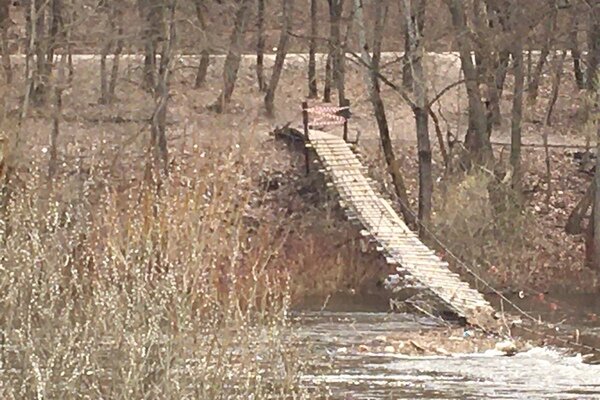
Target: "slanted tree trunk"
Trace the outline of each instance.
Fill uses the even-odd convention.
[[[554,107],[558,97],[564,61],[566,57],[566,50],[563,50],[560,55],[556,54],[553,57],[553,69],[552,90],[545,116],[543,132],[543,139],[545,154],[546,176],[546,204],[548,208],[550,205],[552,191],[551,172],[551,164],[548,140],[549,128],[551,125],[551,118]]]
[[[584,231],[583,226],[583,221],[590,207],[593,203],[595,199],[595,180],[592,180],[585,193],[569,215],[565,227],[565,231],[567,234],[574,235],[580,234]]]
[[[202,44],[202,48],[200,56],[200,60],[197,71],[194,88],[200,88],[205,84],[210,60],[208,35],[206,22],[204,17],[203,6],[204,0],[195,0],[194,3],[198,22],[202,31],[202,36],[201,40]],[[265,0],[258,0],[263,1]]]
[[[208,108],[219,113],[223,112],[229,103],[233,93],[241,59],[242,43],[248,17],[250,6],[253,0],[241,0],[234,20],[234,28],[231,34],[229,50],[225,60],[223,76],[223,88],[216,102]]]
[[[0,56],[2,57],[2,61],[6,83],[9,85],[12,83],[12,67],[11,63],[9,50],[8,45],[8,35],[11,22],[10,17],[9,10],[10,0],[0,0]]]
[[[450,11],[452,19],[452,24],[456,33],[456,39],[461,61],[461,67],[464,75],[469,107],[468,111],[469,115],[468,128],[465,140],[465,146],[469,153],[470,161],[479,164],[486,164],[491,162],[493,158],[490,139],[488,133],[488,127],[486,109],[482,101],[481,92],[479,86],[479,79],[477,71],[471,57],[471,46],[469,42],[469,29],[466,23],[464,5],[461,0],[445,0]]]
[[[563,67],[566,56],[566,50],[563,50],[560,55],[556,53],[553,59],[553,75],[551,95],[549,101],[546,113],[544,122],[546,126],[550,126],[553,124],[551,119],[555,104],[558,98],[563,71]]]
[[[538,92],[545,64],[547,60],[553,40],[554,30],[556,25],[557,11],[553,8],[551,14],[546,21],[544,33],[544,42],[540,53],[540,57],[533,73],[531,81],[528,87],[528,102],[534,105],[537,100]]]
[[[379,79],[378,75],[380,54],[377,49],[381,49],[381,42],[383,39],[383,29],[388,6],[387,1],[379,1],[375,3],[377,15],[374,32],[374,46],[373,58],[371,59],[367,42],[363,11],[363,0],[354,0],[354,15],[358,31],[359,41],[363,63],[369,67],[365,68],[364,74],[368,89],[370,98],[379,130],[383,152],[399,203],[400,209],[405,221],[409,224],[414,225],[415,219],[409,204],[408,197],[404,180],[394,153],[383,102],[380,93]]]
[[[113,60],[110,79],[108,89],[108,98],[110,102],[114,102],[116,98],[115,94],[119,71],[120,57],[123,50],[124,42],[123,36],[124,32],[123,23],[123,9],[119,4],[115,4],[113,10],[113,31],[116,31],[117,38],[116,39],[116,45],[113,54]]]
[[[407,60],[411,68],[411,74],[415,99],[415,106],[413,110],[416,126],[419,167],[419,193],[418,216],[421,228],[421,235],[425,234],[424,229],[429,224],[431,215],[433,186],[432,169],[432,157],[428,126],[428,107],[427,88],[423,62],[424,51],[423,44],[423,34],[420,30],[413,10],[420,10],[425,8],[424,0],[402,0],[401,4],[407,26],[409,41],[407,52]]]
[[[267,86],[264,75],[264,60],[265,38],[264,26],[265,14],[265,0],[257,0],[257,45],[256,49],[257,53],[257,62],[256,66],[257,80],[259,91],[264,92],[267,90]]]
[[[318,5],[318,0],[311,0],[310,5],[310,28],[309,49],[308,72],[308,98],[318,98],[318,92],[316,72],[316,53],[318,29],[317,23]]]
[[[569,41],[570,51],[573,63],[574,76],[577,87],[581,90],[585,88],[584,79],[584,75],[581,66],[581,52],[579,48],[579,42],[578,38],[579,28],[579,23],[578,18],[581,17],[574,12],[571,19],[571,24],[569,32]]]
[[[284,64],[287,52],[287,47],[289,39],[289,32],[291,28],[291,22],[293,6],[293,0],[282,0],[282,27],[274,65],[271,77],[264,100],[267,115],[271,117],[274,115],[274,103],[275,93],[281,74]]]

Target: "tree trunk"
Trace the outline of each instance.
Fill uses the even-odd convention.
[[[432,170],[432,157],[428,126],[428,108],[427,87],[423,64],[424,49],[422,32],[419,28],[413,9],[419,10],[425,7],[424,0],[402,0],[402,6],[409,37],[409,46],[406,54],[410,66],[416,105],[413,110],[416,126],[419,166],[419,194],[418,217],[421,228],[421,235],[425,235],[424,228],[428,226],[431,217],[433,185]]]
[[[317,23],[318,5],[318,0],[311,0],[310,7],[310,30],[309,49],[308,72],[308,98],[318,98],[318,92],[316,72],[316,53],[318,29]]]
[[[46,69],[50,69],[47,72],[49,77],[54,60],[55,51],[61,44],[64,33],[63,6],[63,0],[51,0],[51,6],[50,23],[49,32]]]
[[[114,32],[111,28],[111,31],[107,33],[105,42],[101,49],[100,62],[100,98],[99,100],[100,104],[107,104],[110,102],[109,97],[109,79],[106,60],[108,55],[109,54],[113,44],[113,38]],[[107,16],[109,25],[112,29],[112,17],[109,10]]]
[[[293,0],[282,0],[282,27],[274,65],[271,77],[264,100],[267,115],[271,117],[274,115],[274,103],[275,93],[281,74],[284,65],[289,37],[289,31],[291,28],[291,22],[293,6]]]
[[[241,59],[242,43],[249,11],[252,0],[241,0],[240,4],[235,16],[234,28],[230,37],[230,44],[228,53],[225,60],[223,76],[223,88],[216,103],[210,106],[209,108],[219,113],[223,112],[229,103],[233,93]]]
[[[114,11],[113,16],[113,32],[116,25],[116,34],[117,36],[115,49],[113,53],[113,61],[108,91],[108,100],[113,103],[116,97],[115,94],[119,71],[120,56],[122,52],[124,43],[123,34],[124,34],[123,27],[123,10],[117,5],[115,5],[113,11]]]
[[[109,30],[107,33],[108,38],[102,49],[100,56],[100,104],[109,104],[114,101],[115,93],[119,71],[119,60],[123,47],[123,13],[119,4],[111,1],[106,4],[105,9]],[[113,45],[115,45],[112,68],[110,74],[108,72],[106,59]]]
[[[586,81],[587,85],[587,89],[594,92],[598,91],[599,78],[598,73],[598,65],[600,61],[600,4],[598,1],[594,1],[589,16],[588,43],[588,60],[587,77]]]
[[[330,40],[333,44],[333,55],[332,60],[333,78],[335,82],[338,93],[338,104],[341,106],[345,104],[346,97],[345,96],[345,56],[341,40],[341,31],[340,27],[341,23],[341,18],[343,7],[343,0],[329,0],[330,11],[331,35]]]
[[[195,0],[194,3],[195,4],[196,16],[199,24],[202,31],[202,48],[200,56],[200,61],[198,67],[194,86],[196,89],[201,87],[205,84],[209,65],[210,63],[210,55],[208,47],[209,43],[208,38],[207,28],[202,7],[203,5],[203,0]],[[265,0],[258,0],[263,1]]]
[[[144,47],[144,85],[147,91],[153,91],[157,86],[157,75],[156,77],[157,67],[156,58],[158,45],[161,39],[161,25],[164,21],[164,5],[161,0],[139,0],[140,13],[142,17],[142,23],[144,27],[143,35]]]
[[[593,222],[593,246],[592,250],[593,258],[593,267],[598,271],[600,271],[600,190],[595,190],[592,217],[591,221]],[[600,189],[600,123],[597,123],[597,146],[596,169],[594,179],[595,187]]]
[[[501,107],[500,107],[510,54],[511,38],[515,33],[511,26],[511,6],[510,2],[499,2],[492,0],[486,0],[487,14],[487,32],[489,32],[487,38],[497,35],[498,37],[491,40],[493,63],[493,71],[490,71],[490,80],[488,84],[490,89],[489,96],[489,106],[490,120],[488,124],[491,134],[491,127],[501,125]]]
[[[491,119],[490,123],[495,126],[499,126],[501,123],[501,110],[500,106],[509,60],[510,51],[501,51],[499,54],[499,58],[494,75],[494,84],[490,93],[490,107]]]
[[[585,88],[584,79],[584,75],[581,66],[581,52],[579,48],[578,34],[579,30],[579,24],[578,20],[579,16],[575,13],[573,13],[571,21],[571,25],[569,33],[569,41],[570,51],[573,62],[573,66],[574,76],[577,87],[581,90]]]
[[[405,22],[403,27],[404,49],[404,53],[402,69],[402,85],[404,89],[408,91],[412,91],[413,87],[413,83],[412,70],[408,59],[408,55],[410,44],[409,32]]]
[[[151,121],[151,146],[153,150],[153,154],[154,164],[160,162],[163,172],[168,175],[168,148],[166,136],[166,120],[170,87],[170,77],[174,50],[176,45],[176,25],[175,16],[177,0],[172,0],[168,6],[170,15],[169,18],[167,38],[161,53],[161,63],[157,80],[157,87],[155,91],[156,106]]]
[[[413,90],[413,80],[411,64],[408,58],[408,53],[410,46],[410,36],[409,28],[406,24],[407,18],[414,22],[418,32],[419,32],[422,37],[425,25],[425,6],[418,5],[417,7],[413,6],[404,17],[405,20],[403,26],[404,48],[405,53],[404,56],[404,61],[402,73],[402,85],[404,89],[411,91]],[[407,11],[403,11],[405,14]]]
[[[512,188],[519,193],[521,184],[521,148],[522,128],[523,106],[524,80],[524,67],[522,38],[518,37],[515,40],[514,47],[512,52],[513,56],[513,71],[515,82],[513,92],[513,99],[511,121],[511,146],[510,161],[512,169]]]
[[[551,119],[555,104],[558,98],[561,80],[563,69],[564,61],[566,57],[566,50],[563,50],[560,55],[556,54],[553,58],[553,62],[554,61],[552,89],[546,113],[544,122],[547,127],[552,125]]]
[[[265,13],[265,0],[257,0],[257,62],[256,67],[257,79],[259,91],[264,92],[267,90],[267,87],[264,76],[264,59],[265,37],[264,27]]]
[[[354,15],[358,29],[359,43],[361,50],[361,57],[363,61],[369,68],[365,68],[365,79],[368,88],[370,100],[372,104],[380,135],[383,152],[399,203],[401,212],[405,220],[409,224],[414,225],[415,220],[414,215],[410,209],[406,188],[393,148],[383,102],[380,95],[380,91],[378,74],[380,54],[374,51],[373,59],[371,59],[366,38],[366,32],[364,20],[362,0],[354,0]],[[387,9],[387,1],[379,1],[374,4],[376,4],[376,9],[379,18],[376,19],[374,37],[374,50],[381,48],[381,42],[383,38],[383,28],[385,24],[385,17]]]
[[[330,49],[326,59],[325,72],[325,78],[323,92],[323,102],[327,103],[331,102],[331,98],[332,72],[332,54]]]
[[[5,77],[6,82],[9,86],[12,82],[12,67],[10,58],[10,54],[8,46],[8,36],[10,25],[10,17],[9,10],[10,0],[0,0],[0,56],[2,57],[2,61]]]
[[[569,215],[567,222],[565,226],[565,231],[567,234],[574,235],[581,234],[583,231],[583,221],[587,212],[594,201],[596,196],[595,193],[595,181],[593,180],[582,197]]]
[[[445,0],[448,6],[452,17],[452,22],[453,26],[456,31],[456,39],[458,46],[461,61],[461,65],[464,76],[469,106],[469,117],[468,128],[465,140],[465,146],[469,152],[470,161],[480,164],[487,164],[491,162],[493,157],[490,139],[488,135],[488,127],[486,109],[482,101],[482,97],[479,87],[479,80],[477,71],[471,57],[471,48],[468,37],[468,28],[466,24],[464,6],[462,0]]]
[[[46,102],[47,87],[49,79],[49,73],[47,66],[47,41],[43,39],[46,33],[45,30],[46,11],[45,3],[41,0],[31,0],[35,2],[35,18],[32,18],[31,27],[35,25],[36,33],[35,47],[36,63],[34,78],[34,87],[32,93],[32,103],[38,107]]]
[[[553,40],[554,31],[556,24],[557,13],[554,8],[546,22],[544,34],[544,42],[540,53],[540,57],[537,64],[530,83],[528,87],[528,102],[534,105],[537,100],[538,92],[544,67],[548,57]]]
[[[53,125],[51,134],[50,151],[50,156],[48,172],[48,178],[51,184],[56,173],[58,162],[58,140],[60,132],[60,123],[62,115],[62,96],[65,77],[64,76],[64,67],[61,62],[59,69],[59,76],[54,88],[55,102],[55,108],[53,116]]]

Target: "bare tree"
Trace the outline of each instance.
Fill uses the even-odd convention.
[[[60,125],[62,117],[63,91],[64,91],[66,82],[64,69],[65,59],[63,58],[58,67],[58,76],[54,85],[54,101],[55,99],[53,118],[53,124],[50,139],[50,157],[48,171],[48,178],[51,185],[56,172],[58,163],[58,140],[60,133]]]
[[[487,19],[486,28],[481,31],[488,37],[479,37],[477,41],[484,42],[488,42],[486,58],[490,61],[486,62],[487,70],[481,72],[486,77],[488,90],[488,110],[490,121],[488,121],[488,131],[494,125],[500,125],[501,121],[501,116],[500,103],[502,96],[509,61],[510,47],[513,42],[514,30],[511,29],[510,22],[511,3],[508,1],[502,1],[486,0],[486,6],[487,10],[485,18]]]
[[[274,102],[275,92],[279,81],[286,57],[289,38],[289,32],[291,28],[291,24],[293,5],[293,0],[282,0],[282,26],[274,65],[269,84],[266,93],[264,101],[267,115],[272,117],[274,114]]]
[[[572,11],[570,28],[569,31],[569,41],[570,51],[573,63],[573,68],[575,81],[579,90],[584,89],[585,86],[584,81],[584,76],[583,71],[581,65],[581,52],[579,46],[579,41],[578,37],[579,29],[579,21],[580,15],[578,15],[576,11]]]
[[[371,102],[379,130],[381,143],[388,170],[390,174],[399,203],[402,214],[407,223],[414,224],[415,220],[409,204],[405,183],[395,156],[390,135],[384,104],[380,94],[379,77],[379,65],[381,45],[383,38],[383,28],[385,25],[385,19],[387,14],[388,2],[383,0],[375,2],[377,15],[375,23],[373,39],[373,58],[369,53],[369,48],[367,42],[362,0],[354,0],[354,16],[358,30],[359,42],[363,64],[368,67],[365,70],[365,81],[367,85]]]
[[[586,81],[588,90],[596,92],[598,87],[598,65],[600,62],[600,2],[596,1],[588,2],[590,8],[589,13],[588,44],[588,48],[587,77]]]
[[[600,191],[596,189],[600,187],[600,123],[597,123],[597,146],[596,171],[594,177],[594,182],[596,190],[594,190],[594,199],[592,211],[591,230],[593,233],[593,244],[592,248],[593,260],[593,267],[598,271],[600,271]]]
[[[308,98],[318,98],[318,92],[316,70],[316,53],[318,29],[317,23],[318,5],[318,0],[310,0],[310,28],[309,49],[308,72]]]
[[[0,0],[0,55],[2,59],[5,78],[7,84],[12,84],[12,67],[10,58],[10,54],[8,46],[8,35],[10,26],[12,21],[11,21],[9,12],[10,0]]]
[[[595,199],[595,182],[593,179],[585,193],[578,202],[569,215],[565,227],[565,231],[567,234],[574,235],[580,234],[584,231],[583,222],[585,216]]]
[[[409,39],[406,57],[411,69],[412,86],[415,97],[415,104],[413,111],[416,125],[419,168],[419,193],[418,216],[419,221],[423,226],[427,226],[431,216],[433,187],[432,168],[432,157],[428,126],[428,109],[427,88],[423,62],[424,51],[423,42],[423,34],[420,28],[415,15],[424,14],[425,2],[421,0],[402,0],[401,5],[405,18]]]
[[[113,25],[113,31],[116,31],[116,44],[113,52],[113,56],[111,74],[108,89],[108,98],[111,102],[115,100],[115,96],[116,88],[119,72],[120,57],[123,50],[124,42],[124,28],[123,26],[124,22],[123,18],[124,12],[123,7],[119,2],[114,5],[113,12],[113,16],[114,20]],[[69,62],[70,68],[70,76],[72,73],[72,61]]]
[[[233,93],[241,59],[242,43],[248,17],[250,6],[253,0],[240,0],[239,6],[236,12],[234,22],[234,27],[230,37],[230,44],[228,53],[225,60],[223,76],[223,88],[216,102],[209,107],[210,109],[222,113],[230,101]]]
[[[138,5],[143,25],[142,37],[144,44],[144,87],[150,92],[156,88],[157,59],[158,45],[163,39],[162,35],[163,29],[162,25],[164,22],[164,5],[162,0],[138,0]]]
[[[210,62],[209,45],[207,27],[204,15],[204,0],[194,0],[196,15],[202,34],[201,43],[202,41],[202,49],[200,55],[200,60],[196,75],[195,84],[195,88],[199,88],[203,86],[206,81],[206,78]]]
[[[556,53],[553,57],[553,61],[552,88],[550,98],[548,104],[544,122],[546,126],[552,126],[552,115],[556,102],[558,98],[561,81],[561,78],[563,74],[563,68],[564,62],[566,58],[566,49],[559,53],[561,54]]]
[[[341,37],[341,18],[343,10],[343,0],[328,0],[330,15],[330,36],[329,40],[331,45],[331,56],[332,78],[336,85],[338,93],[338,101],[340,105],[345,104],[345,75],[344,54]]]
[[[326,59],[325,68],[325,76],[323,88],[323,102],[331,102],[331,92],[333,75],[332,62],[333,57],[331,48],[330,48]]]
[[[469,106],[468,111],[469,115],[468,128],[465,140],[465,146],[469,152],[470,160],[479,163],[489,163],[493,157],[490,140],[488,133],[488,120],[485,106],[482,100],[482,94],[479,87],[479,77],[471,56],[472,47],[469,40],[469,30],[465,17],[464,3],[459,0],[445,0],[451,14],[452,24],[454,28],[460,57],[462,70],[465,78],[465,83],[468,99]]]
[[[32,83],[31,100],[34,105],[40,105],[46,102],[46,91],[48,83],[50,71],[47,64],[47,49],[46,16],[46,3],[41,0],[31,0],[31,7],[27,7],[28,32],[28,36],[33,37],[34,41],[35,66]]]
[[[157,77],[157,86],[154,91],[156,104],[154,112],[151,119],[151,139],[152,157],[155,164],[160,163],[165,174],[168,173],[168,151],[166,135],[166,121],[170,88],[170,77],[172,66],[173,54],[176,43],[176,25],[175,16],[177,4],[177,0],[171,0],[168,5],[169,19],[166,35],[167,39],[163,46],[161,53],[160,62],[159,73]],[[164,15],[164,11],[160,14]]]
[[[513,89],[513,99],[511,121],[511,144],[510,161],[512,169],[512,185],[514,189],[518,191],[520,187],[521,177],[521,148],[522,130],[523,108],[524,80],[525,78],[522,35],[517,34],[515,38],[512,51],[513,65],[513,72],[515,81]],[[518,11],[515,11],[511,19],[511,23],[517,33],[520,20]],[[515,6],[515,10],[520,9]]]
[[[551,12],[546,21],[544,29],[543,43],[539,58],[532,76],[531,82],[528,87],[528,101],[531,103],[535,103],[537,99],[539,87],[544,67],[549,55],[550,49],[552,45],[554,36],[554,31],[557,20],[557,11],[555,7],[551,7]]]
[[[418,32],[423,32],[425,16],[425,7],[416,7],[412,6],[409,10],[409,14],[406,15],[403,25],[404,47],[405,52],[402,70],[402,84],[405,89],[412,91],[413,89],[413,82],[412,67],[408,57],[409,57],[408,53],[411,45],[410,28],[406,18],[410,18],[410,20],[414,22]]]
[[[257,61],[256,67],[257,79],[259,91],[264,92],[267,90],[267,86],[264,75],[264,60],[265,38],[264,24],[265,20],[265,0],[257,0],[257,43],[256,47]]]
[[[108,0],[103,5],[103,10],[106,14],[108,26],[107,38],[101,51],[100,64],[100,104],[108,104],[114,101],[117,79],[118,79],[120,55],[123,48],[123,14],[120,3],[114,0]],[[112,66],[110,75],[108,74],[107,63],[107,56],[114,47],[113,53]]]

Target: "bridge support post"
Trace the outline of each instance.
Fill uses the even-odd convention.
[[[302,104],[302,113],[303,127],[305,139],[305,143],[307,146],[309,142],[308,129],[309,120],[308,111],[308,104],[305,100]],[[306,175],[310,174],[310,161],[309,148],[305,146],[305,161]]]
[[[348,120],[350,116],[350,112],[349,109],[350,105],[350,101],[348,99],[344,99],[340,104],[340,107],[348,107],[348,109],[342,111],[344,118],[345,118],[343,126],[343,140],[348,143]]]

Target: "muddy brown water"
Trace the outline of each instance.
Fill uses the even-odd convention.
[[[329,300],[325,306],[317,300],[308,301],[293,313],[293,322],[298,340],[306,344],[306,356],[313,366],[304,373],[302,381],[307,388],[324,391],[333,399],[583,399],[600,399],[600,366],[583,363],[581,354],[554,346],[537,346],[508,358],[496,350],[437,356],[411,356],[369,349],[361,352],[349,350],[392,333],[418,331],[428,327],[435,328],[438,323],[431,319],[411,314],[388,313],[386,298],[377,296],[339,296]],[[556,321],[559,328],[565,331],[579,329],[582,334],[600,337],[600,323],[589,314],[600,314],[600,295],[582,295],[553,299],[558,308],[536,298],[515,299],[527,311],[546,320]]]

